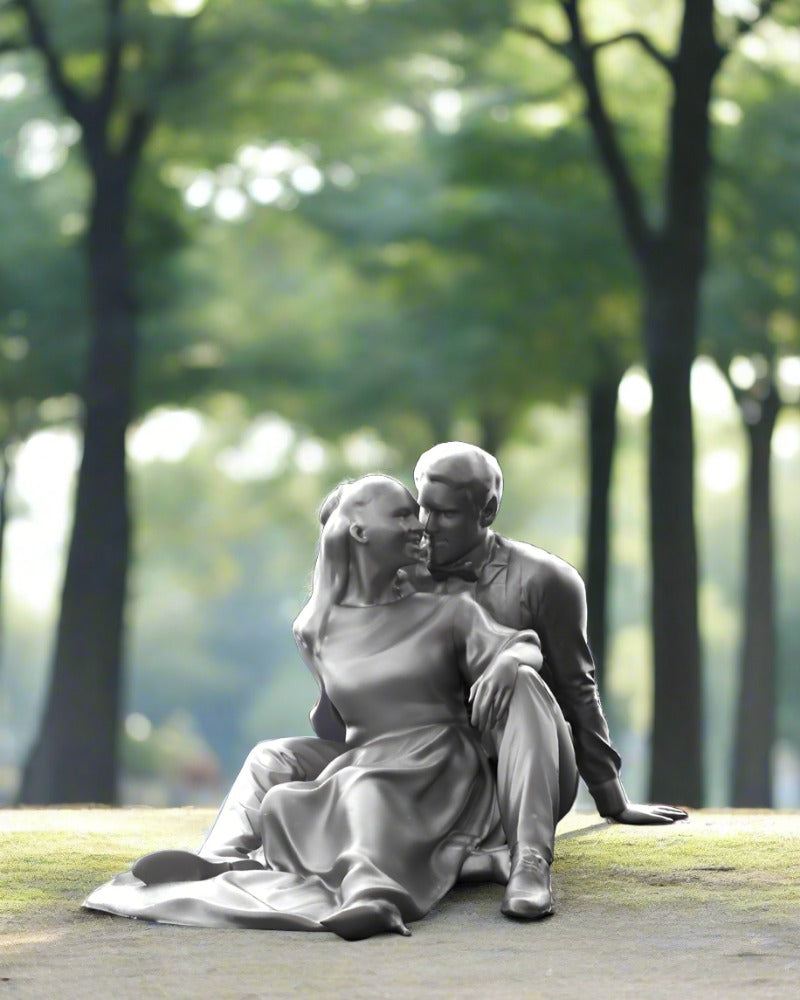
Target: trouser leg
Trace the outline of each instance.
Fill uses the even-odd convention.
[[[552,863],[556,823],[570,810],[577,792],[578,772],[569,727],[552,693],[540,676],[530,668],[521,667],[505,723],[494,734],[498,757],[497,794],[503,825],[510,849],[517,844],[534,848],[548,863]]]
[[[204,857],[231,860],[246,858],[261,847],[259,817],[261,804],[268,790],[278,784],[297,780],[306,781],[315,779],[331,761],[346,749],[343,744],[311,737],[297,737],[260,742],[249,754],[220,809],[214,823],[198,853]]]

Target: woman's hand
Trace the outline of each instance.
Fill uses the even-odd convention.
[[[525,664],[538,672],[541,668],[543,661],[541,650],[531,642],[518,642],[500,653],[476,682],[472,686],[469,693],[469,702],[471,709],[471,724],[481,730],[492,727],[504,721],[507,714],[520,666]]]

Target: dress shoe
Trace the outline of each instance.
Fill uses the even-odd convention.
[[[500,909],[505,915],[519,919],[534,920],[550,915],[553,911],[553,903],[550,879],[550,864],[533,848],[517,845],[511,851],[511,873]]]
[[[221,860],[215,861],[200,856],[192,852],[180,850],[162,850],[146,855],[134,863],[131,870],[133,875],[146,884],[161,884],[171,882],[198,881],[212,878],[220,874],[231,871],[264,869],[263,865],[251,859],[228,861]]]
[[[352,902],[329,917],[321,920],[322,926],[348,941],[357,941],[383,932],[394,933],[404,936],[411,936],[411,931],[407,928],[397,907],[387,900],[366,899]]]

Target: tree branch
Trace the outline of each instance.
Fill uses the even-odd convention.
[[[770,14],[774,5],[774,0],[761,0],[757,5],[758,9],[756,16],[749,21],[742,18],[736,18],[736,37],[739,38],[750,32],[754,27]]]
[[[639,260],[646,256],[653,239],[653,234],[644,214],[640,194],[622,150],[615,127],[608,113],[598,80],[595,63],[595,49],[584,37],[578,7],[578,0],[561,0],[561,5],[570,28],[570,56],[585,93],[587,103],[586,114],[593,132],[598,151],[610,180],[621,216],[624,229]]]
[[[120,152],[120,156],[123,161],[134,166],[138,160],[142,150],[150,134],[155,123],[155,114],[150,110],[139,110],[132,114]]]
[[[540,29],[534,26],[525,24],[513,24],[512,29],[528,37],[539,41],[552,51],[566,58],[569,58],[569,46],[568,42],[560,42],[552,38]]]
[[[106,0],[106,59],[101,88],[98,98],[98,103],[104,116],[108,114],[113,106],[118,90],[123,42],[122,21],[121,17],[124,0]]]
[[[128,128],[118,154],[126,169],[134,170],[145,144],[157,122],[159,98],[170,83],[180,76],[190,48],[190,41],[193,25],[202,14],[200,13],[190,18],[182,18],[174,33],[167,55],[151,89],[150,97],[145,106],[135,111],[131,115]],[[108,0],[109,4],[121,5],[125,0]]]
[[[588,49],[594,54],[602,49],[622,42],[631,41],[635,42],[674,78],[674,60],[657,48],[650,38],[641,32],[631,31],[591,44]]]
[[[69,82],[64,74],[62,64],[53,46],[49,32],[33,0],[13,0],[25,16],[31,41],[35,48],[39,50],[45,62],[48,78],[55,94],[61,103],[66,112],[83,126],[86,117],[87,102]]]
[[[148,113],[155,120],[160,100],[171,85],[187,77],[188,58],[191,50],[190,43],[195,24],[203,14],[203,9],[192,17],[178,18],[160,65],[153,67],[147,89],[146,105],[149,109]]]

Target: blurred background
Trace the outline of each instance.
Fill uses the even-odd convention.
[[[290,625],[307,595],[321,498],[340,479],[382,469],[409,483],[417,454],[439,439],[470,440],[498,454],[507,479],[499,531],[561,554],[585,575],[601,692],[629,795],[694,804],[800,807],[800,531],[800,243],[800,13],[795,2],[587,0],[72,0],[1,0],[0,30],[0,802],[114,801],[158,804],[217,803],[250,747],[263,738],[307,733],[316,688],[295,651]]]

